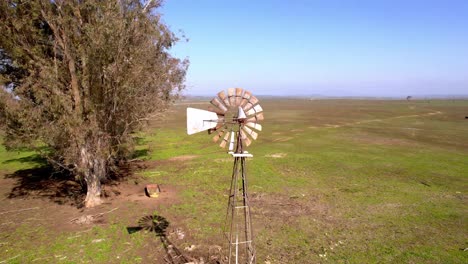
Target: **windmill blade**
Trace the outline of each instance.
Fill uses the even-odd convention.
[[[233,151],[234,149],[234,148],[235,132],[233,131],[231,131],[231,136],[229,146],[229,151]]]
[[[261,121],[265,119],[264,118],[263,113],[260,113],[255,116],[255,117],[257,121]]]
[[[260,121],[264,120],[264,118],[263,113],[259,113],[259,114],[255,116],[258,121]]]
[[[240,132],[241,139],[244,140],[247,138],[248,138],[246,134],[243,130],[238,131]]]
[[[235,106],[236,101],[235,98],[236,100],[235,95],[235,88],[228,88],[228,95],[229,101],[231,106]]]
[[[243,107],[244,111],[248,111],[249,110],[255,105],[258,103],[258,99],[254,96],[252,95],[248,101],[248,103]]]
[[[258,135],[258,133],[245,126],[242,129],[255,140],[257,139]]]
[[[218,119],[218,123],[224,123],[225,122],[225,118],[224,114],[220,115],[221,114],[217,114]]]
[[[225,126],[224,120],[224,116],[222,119],[219,119],[218,124],[215,128],[208,129],[208,134],[212,134],[214,132],[218,130],[224,126]]]
[[[263,113],[260,113],[255,116],[247,119],[246,122],[250,122],[257,123],[259,121],[265,120],[264,119]]]
[[[244,138],[245,145],[247,146],[251,145],[252,142],[247,136],[245,140]]]
[[[251,109],[248,112],[247,110],[247,115],[250,115],[248,116],[253,115],[259,113],[263,111],[262,107],[258,104],[256,105]]]
[[[245,141],[246,146],[249,146],[251,143],[251,141],[249,137],[247,137],[246,133],[242,130],[240,130],[240,133],[241,139],[244,143]]]
[[[246,90],[245,89],[241,102],[240,106],[244,107],[248,102],[251,96],[252,96],[251,93],[252,92],[250,92]]]
[[[210,103],[218,108],[222,113],[226,113],[227,111],[227,107],[219,100],[220,99],[216,97],[214,98],[210,101]]]
[[[222,91],[217,94],[219,98],[220,98],[226,107],[229,107],[230,105],[229,101],[226,95],[224,90]]]
[[[252,95],[249,100],[249,102],[253,104],[254,105],[258,103],[259,101],[256,97]]]
[[[236,106],[239,106],[241,103],[242,98],[243,90],[242,88],[235,88],[235,92],[236,96],[235,103]]]
[[[224,130],[225,129],[221,130],[218,134],[213,137],[213,141],[216,143],[223,135],[226,131]]]
[[[216,107],[214,107],[210,105],[209,107],[208,105],[208,111],[215,112],[218,114],[218,118],[220,116],[224,116],[225,114],[225,112],[224,112],[218,108]]]
[[[228,141],[229,135],[229,133],[226,133],[224,137],[219,146],[222,148],[225,148]]]
[[[218,125],[218,118],[217,113],[204,110],[193,108],[187,107],[187,134],[190,135],[203,131],[214,128]]]
[[[262,126],[260,124],[251,122],[249,122],[245,124],[247,126],[251,128],[255,129],[259,131],[262,131]]]

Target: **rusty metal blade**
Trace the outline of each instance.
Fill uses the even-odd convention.
[[[234,131],[231,131],[231,135],[229,145],[229,151],[233,151],[234,149],[235,133]]]
[[[244,92],[243,98],[247,99],[248,101],[252,95],[250,91],[246,90]]]
[[[226,113],[227,111],[227,107],[220,101],[218,97],[213,98],[210,102],[210,103],[218,108],[222,113]]]
[[[245,140],[244,138],[245,145],[247,146],[251,145],[252,142],[247,136]]]
[[[240,106],[242,106],[242,107],[246,105],[248,102],[251,96],[251,93],[249,91],[245,90],[243,95],[242,98]]]
[[[208,133],[211,134],[216,131],[217,131],[225,125],[224,122],[220,122],[216,127],[208,130]]]
[[[222,92],[221,90],[218,94],[218,96],[227,108],[228,106],[229,108],[230,104],[228,98],[226,95],[224,89]]]
[[[258,121],[260,121],[264,120],[264,118],[263,113],[260,113],[255,116]]]
[[[249,102],[248,102],[242,107],[245,112],[247,112],[254,106]]]
[[[265,120],[264,119],[263,113],[260,113],[255,116],[249,118],[244,122],[249,123],[257,123],[259,121]]]
[[[254,105],[258,103],[259,101],[256,97],[252,95],[250,99],[249,98],[249,102],[253,104]]]
[[[262,131],[262,127],[261,125],[257,123],[249,122],[250,123],[246,123],[245,125],[254,129],[259,130],[257,131]]]
[[[220,109],[218,107],[214,107],[210,105],[209,107],[208,105],[208,110],[214,112],[218,114],[218,116],[224,116],[225,112],[224,112]]]
[[[216,142],[222,137],[225,131],[226,130],[223,130],[221,131],[213,137],[213,141]]]
[[[258,137],[258,133],[254,131],[253,130],[251,134],[250,134],[253,139],[256,140]]]
[[[220,99],[224,101],[225,98],[226,100],[226,95],[224,90],[222,91],[221,91],[217,94]]]
[[[228,93],[229,101],[231,106],[235,106],[236,101],[235,98],[236,100],[235,95],[235,88],[228,88]]]
[[[228,90],[228,97],[231,97],[235,95],[235,88],[228,88],[227,92]]]
[[[253,115],[259,113],[263,111],[262,107],[258,104],[256,105],[247,112],[247,115]]]
[[[244,126],[243,129],[245,132],[255,140],[257,139],[258,135],[258,133],[257,133],[249,128],[249,127]]]
[[[224,90],[222,91],[221,91],[217,94],[220,99],[221,103],[222,101],[223,103],[226,107],[229,107],[229,101],[227,96],[226,95]]]
[[[219,146],[223,148],[225,148],[228,141],[229,135],[231,134],[227,133],[226,133],[224,137]]]
[[[235,106],[236,104],[236,106],[240,106],[242,98],[243,90],[242,88],[235,88],[236,100]]]
[[[242,130],[240,130],[241,139],[243,140],[247,138],[247,137],[246,133]]]

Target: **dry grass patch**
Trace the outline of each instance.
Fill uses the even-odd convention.
[[[277,153],[273,154],[265,155],[265,157],[276,158],[283,158],[288,155],[285,153]]]
[[[294,138],[292,137],[281,137],[274,139],[273,142],[283,142],[288,141]]]
[[[198,157],[198,155],[180,155],[182,156],[178,156],[167,159],[170,161],[185,161],[192,160]]]

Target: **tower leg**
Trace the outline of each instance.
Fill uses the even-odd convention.
[[[228,263],[231,264],[247,263],[248,264],[255,263],[255,250],[253,240],[253,236],[249,198],[247,190],[246,165],[245,157],[235,157],[229,197],[228,202],[228,207],[226,215],[225,231],[227,239],[229,243]]]

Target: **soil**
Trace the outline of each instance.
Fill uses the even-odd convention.
[[[145,195],[145,185],[151,183],[146,180],[135,176],[131,176],[120,182],[109,183],[103,186],[104,203],[94,208],[84,208],[81,203],[85,195],[82,191],[80,184],[69,179],[46,178],[42,179],[35,177],[36,173],[44,173],[43,169],[35,169],[39,172],[31,170],[19,177],[18,173],[12,174],[0,173],[0,233],[7,233],[25,222],[30,222],[31,225],[44,227],[58,233],[66,231],[79,231],[90,228],[89,224],[107,224],[107,216],[111,211],[113,217],[128,218],[128,212],[121,206],[130,203],[140,211],[152,212],[157,206],[177,203],[177,186],[161,185],[161,192],[157,198],[150,198]]]
[[[82,205],[85,195],[82,191],[80,184],[67,177],[57,176],[43,177],[50,174],[50,170],[40,168],[14,172],[16,173],[11,174],[0,171],[0,234],[6,238],[15,233],[18,227],[27,224],[29,230],[45,229],[53,237],[67,232],[79,236],[84,232],[89,232],[95,226],[107,226],[111,224],[117,219],[133,228],[140,226],[141,216],[150,217],[160,208],[179,203],[179,196],[180,186],[160,185],[160,192],[157,198],[147,197],[145,191],[145,186],[153,182],[137,176],[130,171],[123,180],[108,182],[103,185],[103,204],[93,208],[86,208]],[[206,243],[193,245],[187,248],[177,248],[175,244],[194,240],[190,231],[187,227],[181,224],[180,216],[166,216],[171,222],[170,226],[161,238],[149,241],[139,250],[144,262],[152,262],[156,259],[180,258],[181,250],[187,262],[194,261],[201,257],[210,261],[204,263],[216,263],[222,256],[217,241],[206,241]],[[154,166],[162,162],[171,162],[195,158],[197,156],[184,156],[170,160],[146,162],[137,162],[134,169],[142,169]],[[97,239],[91,243],[100,243],[101,239]],[[167,252],[162,245],[168,247]]]

